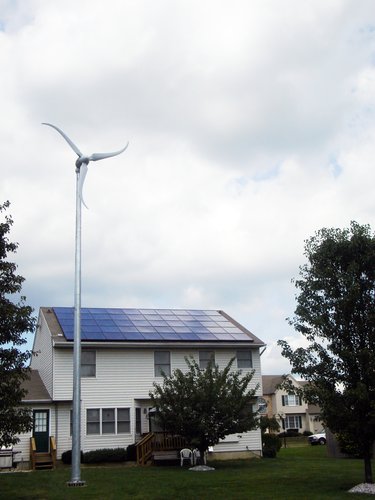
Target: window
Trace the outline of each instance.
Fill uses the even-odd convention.
[[[301,429],[302,427],[302,421],[301,416],[295,415],[288,415],[290,416],[286,416],[284,422],[283,421],[284,425],[283,427],[286,429]]]
[[[168,351],[155,351],[154,354],[154,365],[155,377],[160,377],[163,373],[167,376],[170,376],[170,352]]]
[[[238,351],[237,352],[237,366],[239,369],[244,368],[252,368],[252,360],[251,351],[249,350],[240,350]]]
[[[289,395],[283,395],[282,398],[282,405],[285,406],[297,406],[301,405],[301,401],[300,397],[296,395],[291,394]]]
[[[105,434],[114,434],[115,432],[115,409],[111,408],[113,409],[102,409],[102,433]]]
[[[87,434],[113,434],[130,433],[130,408],[105,408],[101,409],[87,409]]]
[[[117,433],[130,433],[130,409],[128,408],[121,408],[117,409]],[[137,410],[139,409],[138,407]]]
[[[261,397],[259,397],[258,400],[258,409],[259,413],[264,414],[267,412],[267,403],[265,399]]]
[[[96,351],[94,350],[82,350],[81,355],[81,377],[95,377],[96,375]]]
[[[214,364],[215,362],[215,355],[214,351],[199,351],[199,365],[201,369],[206,369],[210,361],[212,361]]]
[[[88,409],[87,412],[87,434],[100,434],[100,410],[98,409]]]

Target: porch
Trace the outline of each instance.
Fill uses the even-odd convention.
[[[44,452],[37,451],[37,447],[35,438],[33,437],[30,438],[30,465],[33,470],[48,469],[54,469],[56,466],[56,445],[55,438],[51,435],[49,442],[49,450]]]
[[[149,465],[152,463],[178,460],[180,450],[187,447],[187,441],[181,436],[177,436],[162,432],[148,432],[136,445],[136,456],[137,464],[141,466]]]

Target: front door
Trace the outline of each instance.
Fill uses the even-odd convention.
[[[49,452],[49,410],[33,410],[33,437],[35,438],[36,448],[37,452]]]

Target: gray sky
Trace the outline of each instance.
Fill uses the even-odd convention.
[[[268,344],[262,364],[263,374],[283,373],[291,370],[274,343],[284,337],[296,346],[302,341],[284,319],[293,315],[295,290],[290,282],[304,262],[303,241],[322,227],[345,227],[353,220],[375,226],[375,119],[375,9],[373,0],[54,0],[0,1],[0,110],[0,149],[2,174],[0,201],[10,200],[14,223],[11,238],[21,244],[15,259],[26,281],[23,291],[32,307],[73,305],[74,267],[75,154],[54,130],[40,125],[47,120],[63,129],[82,151],[89,153],[118,150],[130,140],[129,148],[122,156],[90,164],[83,195],[90,210],[83,210],[83,265],[82,306],[98,307],[221,308]]]

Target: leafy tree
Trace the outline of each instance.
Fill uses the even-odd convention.
[[[18,247],[17,243],[10,242],[7,236],[13,223],[11,216],[6,215],[0,223],[0,446],[8,446],[18,442],[15,434],[29,431],[33,425],[29,410],[19,407],[25,392],[22,388],[22,383],[28,376],[28,368],[24,367],[30,356],[30,351],[21,352],[20,348],[26,341],[22,335],[34,328],[34,318],[32,318],[32,308],[25,304],[25,297],[19,296],[24,278],[16,273],[17,267],[15,263],[7,261],[8,253],[15,253]],[[9,202],[5,202],[0,207],[0,213],[5,212],[9,206]]]
[[[192,358],[184,358],[189,368],[185,374],[180,369],[176,369],[170,377],[163,375],[164,379],[162,384],[154,383],[154,390],[149,393],[159,422],[168,432],[185,437],[189,444],[198,448],[202,458],[209,447],[216,444],[228,434],[244,432],[254,429],[259,425],[256,413],[252,411],[252,404],[255,399],[256,388],[252,389],[248,388],[253,376],[253,371],[243,375],[240,370],[232,371],[233,358],[222,371],[212,360],[206,369],[201,369],[196,361]]]
[[[260,426],[262,434],[265,434],[266,432],[273,433],[278,433],[280,430],[280,426],[275,416],[269,417],[266,415],[264,415],[260,417]]]
[[[308,346],[293,350],[286,341],[279,341],[283,354],[293,366],[292,373],[300,374],[309,382],[299,393],[308,403],[319,404],[323,421],[332,432],[346,436],[355,443],[364,459],[365,482],[372,483],[371,452],[375,437],[375,238],[369,226],[352,222],[349,229],[322,229],[305,242],[305,252],[308,262],[300,268],[300,278],[294,282],[299,293],[294,317],[288,322],[309,341]]]

